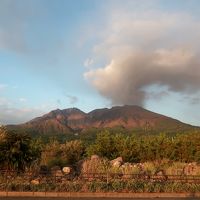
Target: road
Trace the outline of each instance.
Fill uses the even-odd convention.
[[[0,200],[67,200],[65,199],[70,200],[70,199],[73,200],[93,200],[94,198],[66,198],[52,197],[54,198],[45,197],[41,198],[43,197],[0,197]],[[184,200],[182,199],[191,200],[200,200],[200,198],[194,198],[190,197],[192,198],[95,198],[98,200],[132,200],[130,199],[137,200],[156,200],[160,199],[165,200]]]

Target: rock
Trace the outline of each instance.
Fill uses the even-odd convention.
[[[110,161],[111,165],[114,167],[120,167],[122,165],[123,161],[122,157],[119,157],[115,159]]]
[[[118,157],[115,159],[111,161],[118,161],[122,163],[123,163],[123,161],[122,157]]]
[[[63,167],[63,169],[62,170],[64,174],[70,174],[72,172],[72,168],[70,167]]]
[[[92,155],[91,158],[91,160],[97,160],[101,158],[97,155]]]
[[[31,180],[31,184],[36,185],[38,185],[40,183],[39,179],[33,179],[35,180]]]
[[[119,161],[114,161],[116,162],[113,162],[112,166],[115,167],[119,167],[123,164]]]
[[[197,165],[196,163],[191,163],[187,164],[184,168],[184,174],[187,175],[195,175],[196,171]]]

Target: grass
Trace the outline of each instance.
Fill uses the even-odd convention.
[[[113,167],[108,159],[99,158],[97,159],[88,159],[83,162],[80,174],[91,173],[104,173],[104,178],[95,177],[95,175],[91,176],[91,178],[86,180],[80,177],[76,177],[74,180],[70,181],[66,179],[64,180],[61,178],[54,182],[54,177],[48,177],[52,179],[41,179],[38,185],[31,184],[31,180],[27,177],[26,178],[19,175],[5,179],[6,178],[0,175],[0,191],[45,191],[68,192],[200,192],[200,183],[190,183],[178,181],[165,181],[161,179],[157,180],[153,179],[146,179],[145,181],[143,174],[152,176],[159,170],[163,170],[168,175],[180,175],[184,177],[183,171],[188,167],[192,166],[191,175],[200,175],[200,167],[195,163],[188,164],[179,162],[173,162],[173,163],[168,160],[140,163],[141,164],[126,163],[119,167]],[[137,177],[133,175],[139,175]]]
[[[169,182],[152,181],[144,180],[120,180],[110,179],[109,182],[105,181],[96,180],[88,181],[78,180],[61,183],[42,183],[37,185],[33,185],[28,182],[22,183],[24,182],[13,181],[9,183],[0,183],[0,191],[38,191],[42,192],[46,191],[51,192],[108,192],[131,192],[138,193],[147,192],[152,193],[169,192],[187,192],[191,193],[200,192],[200,184],[198,183]]]

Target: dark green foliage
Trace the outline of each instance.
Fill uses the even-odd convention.
[[[57,140],[53,139],[47,144],[46,145],[42,153],[42,163],[43,165],[47,165],[49,167],[58,166],[62,167],[66,165],[72,165],[83,158],[83,156],[85,153],[85,147],[81,140],[74,140],[67,142],[67,140],[64,144],[60,144]]]
[[[7,170],[11,170],[24,171],[26,167],[30,167],[33,162],[39,161],[40,156],[41,152],[41,147],[39,143],[39,141],[35,141],[31,140],[30,136],[29,136],[25,134],[21,134],[5,132],[5,129],[4,131],[4,135],[1,139],[0,144],[0,167]]]
[[[122,156],[125,162],[131,162],[138,163],[136,162],[155,161],[160,161],[164,159],[169,159],[173,161],[188,162],[200,162],[200,133],[180,134],[176,136],[171,137],[164,134],[137,137],[136,135],[112,134],[108,131],[104,131],[97,135],[97,137],[94,143],[90,145],[87,149],[87,155],[89,156],[93,154],[96,154],[100,156],[110,158],[108,159],[113,159],[119,156]]]
[[[102,157],[106,157],[110,159],[114,158],[118,155],[115,154],[119,152],[116,151],[116,143],[114,143],[114,136],[112,135],[107,131],[103,132],[102,132],[98,135],[97,136],[97,140],[96,138],[95,144],[89,146],[88,151],[88,155],[97,154]],[[116,139],[115,142],[117,142]]]
[[[125,162],[132,162],[134,163],[150,161],[161,161],[164,159],[168,159],[172,161],[188,162],[200,162],[200,132],[195,132],[187,134],[179,134],[175,136],[170,136],[165,134],[153,135],[143,134],[141,137],[134,133],[129,132],[125,133],[123,127],[118,127],[114,133],[113,129],[101,131],[99,134],[97,129],[87,130],[90,132],[83,132],[79,134],[70,135],[67,140],[54,138],[49,140],[47,144],[43,145],[41,141],[42,139],[33,140],[26,134],[10,133],[9,134],[5,128],[1,128],[0,133],[0,167],[6,169],[24,170],[25,168],[29,167],[34,163],[39,164],[41,151],[42,151],[42,158],[40,164],[49,166],[50,167],[57,165],[61,167],[67,165],[73,165],[80,160],[87,156],[90,156],[94,154],[111,159],[121,156]],[[77,141],[76,138],[82,138]]]
[[[83,141],[78,140],[74,140],[74,141],[67,142],[61,146],[61,155],[68,165],[69,164],[74,164],[78,161],[81,160],[85,152],[85,148],[82,142]]]

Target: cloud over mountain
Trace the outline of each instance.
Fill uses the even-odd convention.
[[[109,99],[114,104],[131,104],[144,105],[147,100],[152,97],[149,87],[158,87],[163,88],[163,91],[159,91],[158,94],[163,93],[174,92],[181,95],[193,97],[199,93],[200,77],[200,66],[198,38],[200,34],[200,24],[198,19],[190,15],[182,13],[166,13],[154,10],[152,11],[146,10],[142,11],[128,12],[118,10],[109,15],[108,23],[100,37],[100,42],[94,46],[94,63],[96,58],[100,56],[102,60],[106,60],[108,64],[98,68],[89,69],[84,75],[87,80],[95,87],[100,94]]]

